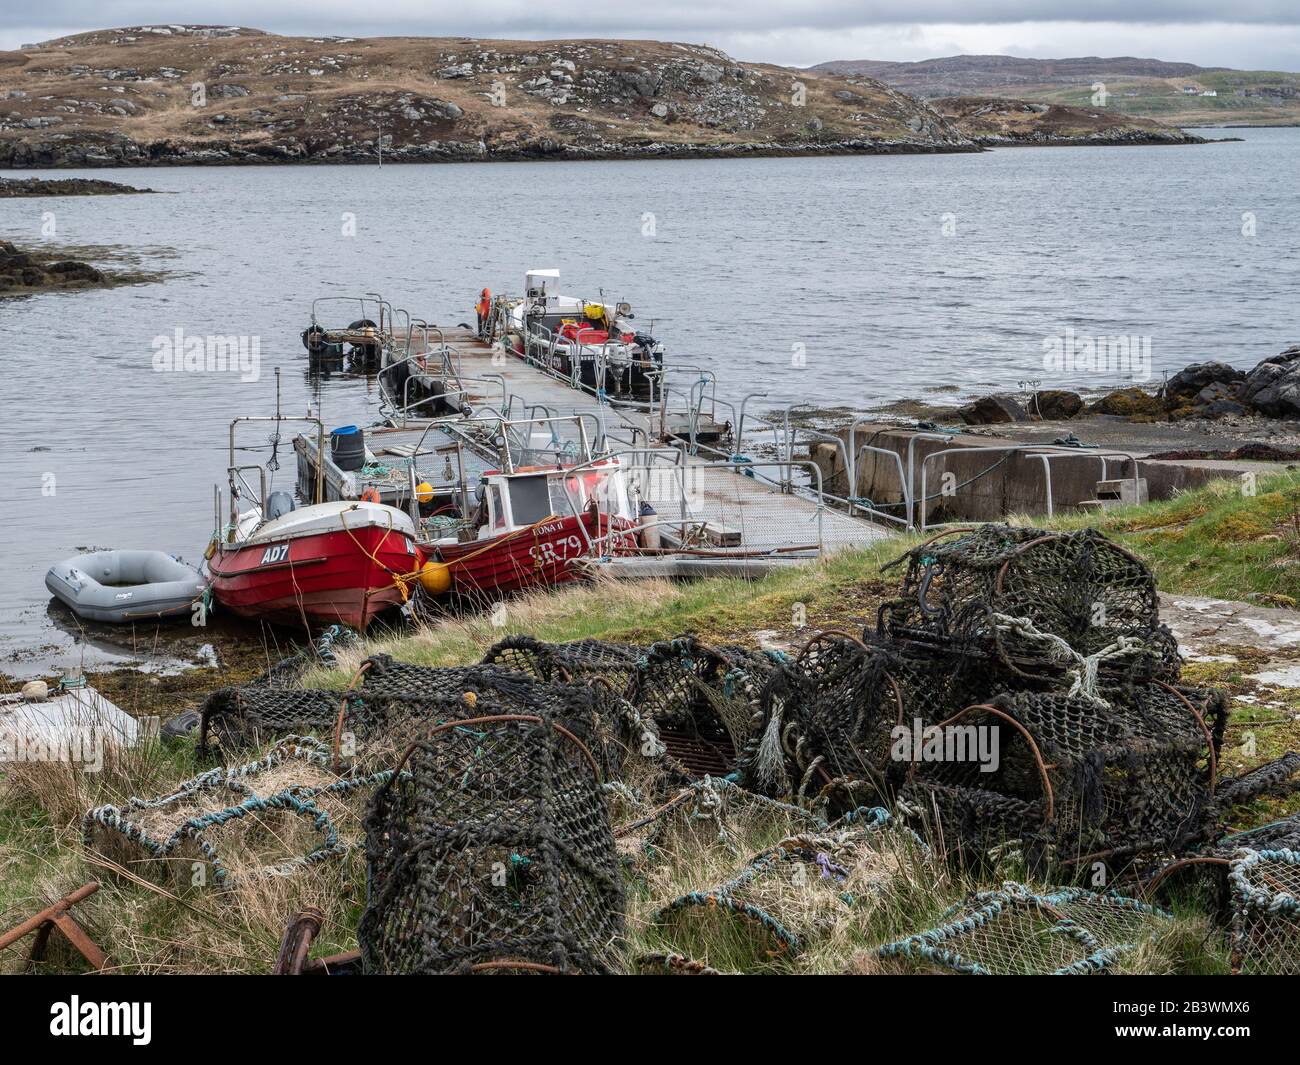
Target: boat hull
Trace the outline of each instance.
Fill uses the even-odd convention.
[[[363,630],[381,612],[401,605],[407,598],[398,575],[409,575],[419,569],[419,558],[412,540],[400,530],[371,526],[348,530],[330,531],[244,545],[220,545],[209,562],[212,590],[218,602],[240,616],[283,623],[338,622]]]
[[[512,592],[534,587],[547,587],[578,580],[582,574],[573,563],[589,555],[587,542],[611,531],[610,519],[586,515],[582,520],[586,535],[577,517],[555,518],[488,541],[478,540],[460,544],[439,546],[439,558],[450,567],[452,593],[466,596],[482,596]],[[614,537],[605,550],[605,554],[622,554],[632,546],[632,523],[613,518]]]

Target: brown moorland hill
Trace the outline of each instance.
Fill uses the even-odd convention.
[[[738,61],[711,47],[670,42],[597,40],[516,41],[439,38],[284,37],[239,27],[153,26],[94,31],[0,54],[0,165],[19,167],[311,161],[373,161],[377,158],[420,161],[554,157],[585,158],[761,153],[942,151],[976,150],[969,139],[929,106],[868,77],[825,75]]]

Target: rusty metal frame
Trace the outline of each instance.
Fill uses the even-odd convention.
[[[324,915],[318,908],[310,906],[290,917],[282,937],[278,956],[272,975],[331,975],[333,969],[341,967],[353,967],[360,962],[360,951],[356,950],[320,958],[309,958],[310,949],[324,922]]]
[[[101,884],[91,881],[25,921],[0,935],[0,949],[6,949],[27,936],[36,933],[29,957],[29,962],[42,961],[52,932],[57,929],[97,972],[103,971],[109,964],[108,957],[69,913],[71,908],[98,891]]]

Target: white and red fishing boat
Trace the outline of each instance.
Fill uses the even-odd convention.
[[[505,470],[487,470],[483,475],[478,502],[458,534],[422,543],[434,561],[425,568],[427,573],[440,564],[446,570],[441,584],[454,594],[475,597],[567,583],[583,576],[580,560],[625,554],[636,548],[636,521],[619,459],[610,457],[579,464],[534,465]]]
[[[636,549],[638,518],[619,458],[592,450],[589,416],[487,422],[498,436],[498,466],[467,479],[461,444],[435,446],[429,438],[436,422],[372,438],[383,454],[371,451],[364,433],[353,432],[360,468],[349,473],[338,466],[339,449],[327,450],[325,430],[316,418],[313,446],[299,448],[299,495],[317,502],[300,507],[286,491],[270,492],[267,467],[236,465],[235,429],[238,422],[278,422],[289,419],[238,418],[231,430],[228,509],[223,519],[221,493],[216,494],[216,531],[207,554],[211,592],[220,604],[240,616],[287,623],[340,622],[362,630],[379,614],[405,603],[418,586],[428,595],[494,600],[507,593],[569,582],[585,576],[582,560],[626,554]],[[392,450],[411,456],[405,471],[405,509],[380,503],[381,490],[393,474],[375,472]],[[327,485],[362,498],[324,500]]]
[[[219,603],[242,616],[291,623],[307,621],[340,622],[363,631],[379,612],[404,604],[425,558],[416,545],[416,528],[410,516],[397,508],[364,500],[322,503],[291,510],[255,526],[243,538],[217,539],[208,560],[211,589]]]

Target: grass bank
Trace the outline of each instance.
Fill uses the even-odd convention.
[[[644,643],[690,631],[707,641],[796,645],[824,628],[859,629],[874,622],[877,607],[897,589],[897,573],[881,574],[880,568],[923,539],[920,535],[895,536],[865,549],[842,553],[811,566],[757,580],[711,579],[688,584],[658,582],[580,587],[510,601],[493,616],[449,617],[409,635],[373,640],[349,653],[336,669],[314,671],[304,682],[305,686],[344,687],[360,659],[377,650],[414,664],[440,666],[473,661],[496,640],[513,633],[527,633],[551,642],[589,638]],[[1269,606],[1294,607],[1300,599],[1300,472],[1291,471],[1258,481],[1250,495],[1234,480],[1217,481],[1169,500],[1110,510],[1098,515],[1070,514],[1050,522],[1057,529],[1098,528],[1133,550],[1151,565],[1162,592],[1250,601]],[[1013,524],[1046,525],[1042,518],[1012,517]]]

